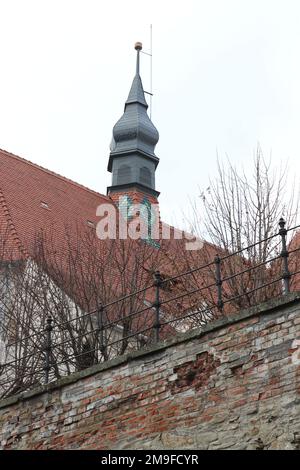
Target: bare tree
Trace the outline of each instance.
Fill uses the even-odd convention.
[[[156,292],[153,283],[154,273],[160,269],[162,280],[160,290],[160,319],[161,323],[160,338],[204,324],[212,318],[205,301],[206,296],[190,292],[198,282],[195,276],[178,276],[182,272],[191,267],[192,258],[188,260],[181,255],[185,240],[162,240],[154,245],[147,240],[99,240],[93,230],[78,225],[76,228],[66,226],[58,244],[55,232],[49,229],[36,235],[29,258],[8,262],[7,252],[3,260],[6,267],[6,276],[2,275],[0,285],[1,313],[2,364],[6,364],[0,371],[1,395],[6,396],[44,382],[48,318],[52,320],[52,341],[50,362],[51,368],[49,378],[54,379],[141,347],[152,341],[155,336],[155,321],[156,310],[154,306]],[[175,275],[178,279],[168,280]]]
[[[51,374],[57,378],[73,371],[79,370],[119,354],[123,354],[127,349],[139,347],[143,342],[143,336],[137,333],[153,326],[153,311],[150,307],[143,315],[130,315],[147,305],[146,300],[151,305],[151,293],[144,289],[153,283],[153,274],[158,267],[159,251],[141,240],[108,240],[99,242],[94,231],[77,226],[75,231],[65,227],[63,243],[58,246],[53,232],[41,233],[37,235],[30,258],[14,263],[4,260],[0,285],[1,315],[1,338],[5,348],[4,361],[7,365],[5,373],[10,386],[5,388],[5,393],[11,393],[33,383],[33,374],[35,381],[42,382],[45,345],[45,331],[48,317],[52,318],[52,365]],[[129,296],[134,291],[140,291],[139,295]],[[108,305],[104,310],[102,305]],[[40,374],[33,372],[39,370]],[[124,299],[116,302],[120,298]]]
[[[299,194],[295,190],[295,185],[290,184],[287,168],[273,168],[271,160],[266,161],[259,146],[251,166],[246,171],[237,169],[228,159],[225,165],[218,161],[218,172],[216,177],[210,180],[209,187],[200,194],[199,202],[192,203],[193,217],[190,221],[191,229],[201,237],[209,241],[217,250],[221,256],[237,253],[224,261],[221,266],[223,278],[230,278],[222,285],[225,299],[235,298],[235,302],[231,302],[231,309],[234,304],[238,308],[255,304],[278,294],[281,290],[280,282],[269,284],[280,271],[280,263],[273,260],[280,254],[280,237],[269,238],[279,230],[278,224],[280,217],[285,217],[287,228],[295,225],[298,216]],[[209,248],[206,258],[207,262],[212,259]],[[202,255],[203,257],[206,248],[210,245],[205,245]],[[248,268],[256,268],[245,273]],[[236,273],[245,272],[238,277]],[[289,233],[290,240],[294,233]]]

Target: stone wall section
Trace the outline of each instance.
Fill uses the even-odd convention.
[[[199,330],[180,335],[164,343],[160,343],[145,351],[140,351],[123,356],[73,375],[39,389],[0,401],[0,443],[2,449],[245,449],[300,449],[300,294],[291,294],[285,297],[248,310],[229,318],[221,319]]]

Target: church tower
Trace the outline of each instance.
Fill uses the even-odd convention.
[[[160,194],[155,188],[155,171],[159,161],[158,157],[154,154],[155,147],[159,139],[159,135],[157,130],[150,119],[147,113],[148,104],[145,99],[145,95],[140,74],[140,52],[142,49],[142,44],[138,41],[134,46],[137,52],[136,65],[136,73],[127,100],[125,104],[124,113],[114,126],[108,166],[108,171],[112,173],[112,182],[111,186],[107,188],[107,194],[116,202],[121,195],[128,195],[136,201],[133,202],[138,202],[146,198],[152,202],[157,202],[157,198]]]

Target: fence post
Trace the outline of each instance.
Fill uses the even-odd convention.
[[[46,385],[49,381],[49,372],[51,368],[51,353],[52,349],[51,336],[52,328],[53,330],[52,323],[52,317],[49,315],[47,318],[47,323],[45,328],[46,336],[45,349],[44,347],[45,355],[45,364],[44,368],[45,374],[45,383]]]
[[[103,316],[104,308],[102,304],[100,304],[97,314],[98,330],[99,349],[102,354],[103,354],[104,349],[104,345],[103,326]]]
[[[159,270],[154,273],[154,285],[156,288],[155,299],[155,303],[154,301],[153,306],[155,309],[155,322],[153,326],[154,329],[155,327],[155,341],[158,342],[159,340],[161,323],[160,325],[160,308],[161,304],[160,299],[160,290],[162,283],[162,278]]]
[[[284,294],[288,294],[290,291],[290,279],[291,275],[289,271],[288,264],[288,258],[289,254],[287,248],[286,242],[287,230],[285,227],[286,221],[281,217],[279,221],[279,234],[281,237],[282,248],[280,256],[282,257],[283,261],[283,272],[282,277],[284,284]]]
[[[214,259],[215,263],[215,275],[217,290],[217,307],[220,313],[221,311],[222,313],[224,304],[222,297],[222,288],[221,269],[221,260],[218,254],[217,254]]]

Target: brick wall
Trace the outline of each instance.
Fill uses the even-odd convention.
[[[68,377],[57,383],[0,402],[0,440],[2,449],[185,449],[300,449],[300,294],[292,294],[284,299],[274,301],[243,312],[233,318],[218,321],[207,326],[202,332],[194,331],[157,345],[151,349],[127,355]]]

